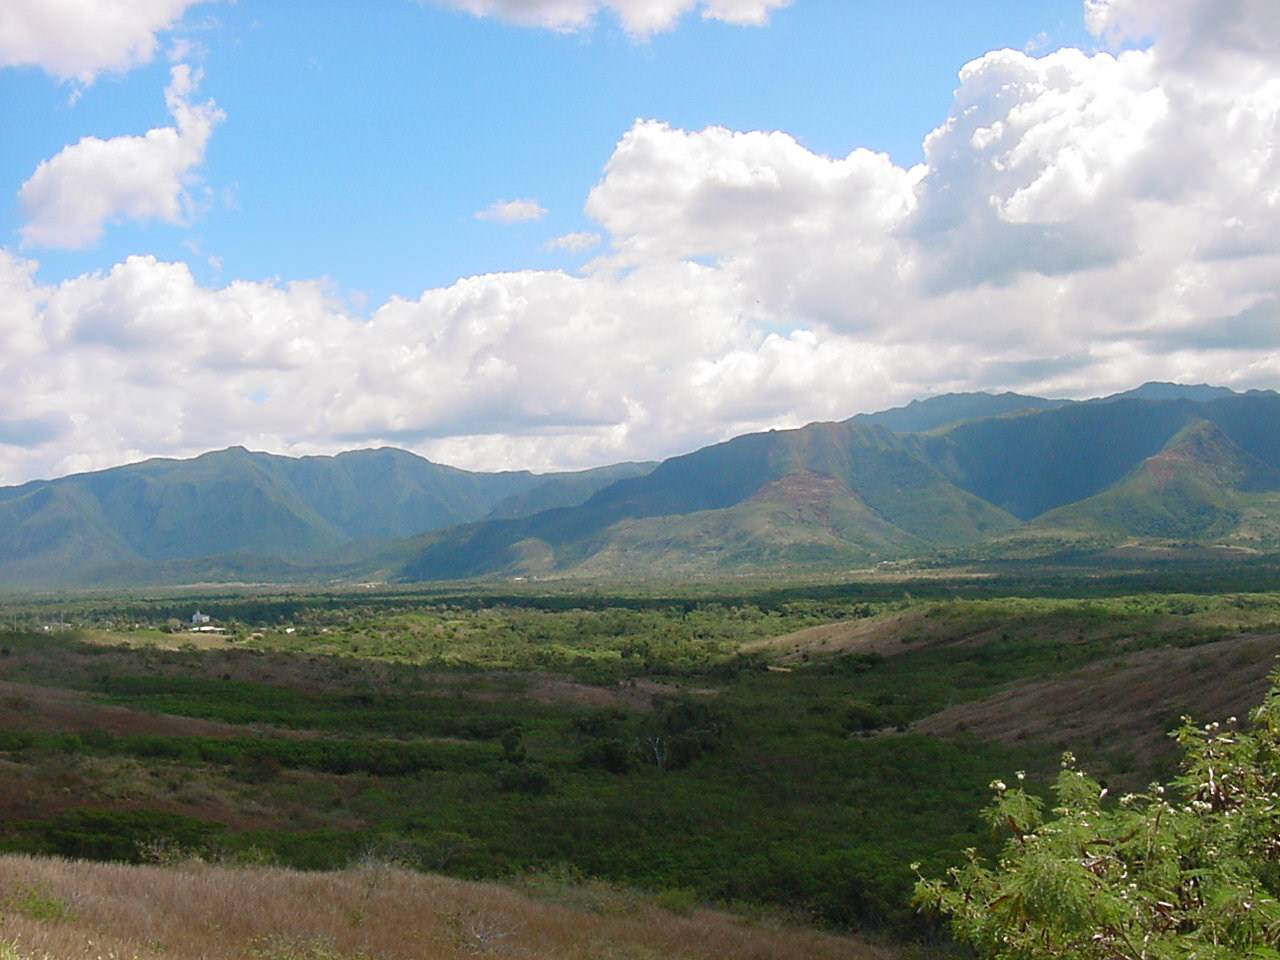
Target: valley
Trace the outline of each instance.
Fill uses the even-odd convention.
[[[1280,645],[1280,394],[1155,384],[1087,403],[990,393],[948,395],[849,420],[740,436],[678,457],[555,474],[465,472],[389,448],[296,459],[236,449],[0,488],[0,879],[0,959],[11,960],[113,956],[173,960],[212,955],[285,960],[383,960],[481,955],[647,958],[825,956],[890,960],[959,956],[940,918],[913,906],[912,887],[975,852],[994,856],[1000,843],[982,814],[992,787],[1015,775],[1038,803],[1067,752],[1115,795],[1178,776],[1180,750],[1169,734],[1187,718],[1246,717],[1268,691]],[[228,913],[228,891],[271,888],[250,910]],[[122,894],[172,898],[164,913],[142,912]],[[409,914],[396,896],[422,897],[436,906]],[[332,905],[323,917],[302,909],[306,897]],[[218,934],[180,933],[173,916]]]
[[[280,957],[385,958],[501,953],[508,948],[456,939],[462,916],[546,956],[701,956],[698,937],[730,937],[734,956],[896,957],[903,950],[947,952],[936,923],[911,909],[912,862],[937,875],[970,847],[993,853],[994,838],[980,816],[991,781],[1025,770],[1032,790],[1043,791],[1064,749],[1118,792],[1173,773],[1178,754],[1166,734],[1183,716],[1244,715],[1258,700],[1280,652],[1280,595],[1222,588],[1231,571],[1211,590],[1191,594],[1134,574],[1025,574],[1022,580],[944,572],[863,580],[601,588],[599,582],[510,588],[175,592],[13,599],[0,609],[0,762],[0,870],[10,887],[65,906],[46,915],[5,900],[0,940],[21,930],[22,957],[82,957],[80,938],[116,944],[120,955],[187,959],[196,948],[156,918],[121,927],[102,885],[164,885],[182,910],[235,930],[242,951],[292,944]],[[393,908],[378,890],[430,887],[433,906],[408,940],[388,941],[377,924],[286,921],[270,896],[237,921],[216,920],[185,891],[223,889],[270,886],[285,900],[303,889],[370,917]],[[197,606],[220,632],[194,632],[186,621]],[[134,865],[100,867],[29,855]]]

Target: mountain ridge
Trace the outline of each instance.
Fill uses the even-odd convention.
[[[174,564],[226,556],[278,561],[283,568],[345,563],[377,551],[382,542],[481,518],[506,498],[560,482],[574,484],[573,502],[616,478],[620,467],[546,477],[519,470],[483,475],[436,463],[389,446],[328,456],[294,458],[231,447],[189,459],[162,458],[0,490],[0,584],[73,582],[97,577],[102,568]],[[622,473],[643,471],[645,464],[622,467]]]
[[[1124,393],[1088,401],[1053,400],[1012,393],[947,394],[874,414],[738,436],[654,463],[619,463],[591,470],[537,475],[526,471],[471,473],[390,446],[297,458],[232,447],[187,459],[161,458],[0,489],[0,587],[255,578],[426,579],[565,574],[595,576],[817,569],[964,551],[1043,555],[1137,536],[1167,541],[1220,535],[1261,548],[1280,539],[1280,393],[1152,382]],[[1161,469],[1170,477],[1164,489],[1153,485]]]

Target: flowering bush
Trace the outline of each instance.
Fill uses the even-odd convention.
[[[1186,752],[1181,775],[1170,785],[1153,784],[1145,793],[1124,795],[1115,802],[1066,755],[1054,789],[1056,804],[1046,817],[1041,800],[1017,785],[994,782],[995,801],[986,812],[992,824],[1010,834],[997,865],[989,865],[973,851],[942,880],[919,877],[914,902],[949,916],[955,937],[972,945],[983,958],[1013,960],[1280,960],[1280,687],[1279,672],[1270,691],[1247,725],[1229,721],[1195,727],[1187,717],[1175,735]]]

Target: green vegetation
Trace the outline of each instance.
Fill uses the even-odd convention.
[[[710,900],[785,911],[824,924],[926,932],[908,905],[912,860],[937,873],[969,848],[994,853],[993,839],[975,811],[991,780],[1014,766],[1045,773],[1039,744],[922,736],[912,725],[948,707],[993,696],[1021,681],[1050,678],[1162,647],[1197,648],[1246,632],[1280,631],[1280,594],[1107,594],[1107,581],[1088,581],[1093,598],[904,598],[901,583],[720,589],[720,596],[675,598],[649,589],[611,596],[591,589],[497,594],[374,593],[25,601],[0,613],[40,621],[55,606],[70,628],[0,635],[0,758],[32,799],[1,810],[0,849],[111,860],[166,862],[186,857],[328,870],[371,857],[468,878],[515,878],[550,870],[648,889],[682,907]],[[226,635],[185,634],[170,623],[197,605],[218,617]],[[998,592],[1013,585],[954,580],[911,584],[923,593]],[[835,621],[853,640],[808,639]],[[1129,759],[1131,774],[1159,758]]]
[[[1280,471],[1258,460],[1229,439],[1217,425],[1198,419],[1181,430],[1160,453],[1148,459],[1121,482],[1092,497],[1049,511],[1011,535],[1000,549],[1028,552],[1061,542],[1087,543],[1098,549],[1136,540],[1152,543],[1215,543],[1250,549],[1273,548],[1280,540]]]
[[[48,923],[66,920],[71,914],[70,907],[65,901],[36,884],[21,884],[0,902],[0,908],[16,913],[29,919]]]
[[[316,570],[344,571],[401,538],[486,517],[495,509],[503,517],[541,508],[549,503],[573,505],[620,478],[644,474],[651,464],[621,464],[596,470],[540,476],[526,472],[474,473],[436,464],[404,451],[386,448],[296,459],[232,448],[185,461],[156,459],[115,469],[0,489],[0,579],[7,585],[109,584],[269,577],[276,580],[318,575]]]
[[[643,575],[683,567],[712,573],[785,564],[792,569],[811,569],[974,542],[1011,529],[1016,522],[1002,510],[951,484],[939,471],[904,448],[903,441],[885,428],[856,419],[836,424],[813,424],[802,429],[747,435],[663,462],[651,474],[610,485],[580,506],[508,521],[491,521],[428,535],[397,575],[408,580],[453,579],[497,573],[538,574],[569,570],[588,575]]]
[[[570,474],[468,473],[389,448],[294,459],[231,449],[185,461],[159,460],[0,490],[0,580],[10,588],[225,582],[399,583],[487,577],[710,577],[814,574],[896,560],[927,565],[966,559],[986,566],[994,559],[1097,557],[1116,547],[1143,546],[1190,558],[1198,550],[1230,548],[1239,556],[1280,548],[1280,395],[1156,385],[1100,402],[1072,403],[1011,395],[942,397],[879,414],[743,436],[654,464],[623,463]]]
[[[1147,791],[1107,801],[1105,789],[1075,768],[1069,756],[1056,784],[1053,814],[1045,818],[1039,796],[994,781],[996,800],[986,813],[991,823],[1011,834],[996,867],[988,866],[974,850],[943,881],[920,879],[915,898],[920,904],[949,915],[955,934],[985,957],[1014,960],[1159,960],[1181,958],[1269,960],[1280,952],[1280,677],[1276,674],[1273,687],[1248,728],[1240,728],[1234,720],[1197,727],[1188,717],[1176,736],[1186,752],[1182,776],[1168,786],[1153,784]]]

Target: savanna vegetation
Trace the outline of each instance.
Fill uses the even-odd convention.
[[[1060,748],[1071,747],[1114,791],[1131,790],[1175,770],[1177,751],[1163,733],[1189,714],[1228,708],[1241,715],[1259,697],[1280,646],[1280,593],[1173,593],[1153,591],[1150,579],[1045,577],[1038,597],[1012,577],[884,579],[865,583],[635,590],[511,588],[492,592],[360,591],[289,595],[243,592],[15,600],[0,610],[0,803],[0,849],[16,857],[39,855],[213,871],[285,871],[286,885],[310,883],[291,871],[342,871],[372,864],[475,881],[617,891],[678,913],[711,904],[747,916],[945,948],[947,925],[912,906],[913,865],[935,877],[967,855],[994,856],[1000,842],[980,813],[992,782],[1024,769],[1028,799],[1046,795]],[[316,956],[416,956],[330,932],[315,935]],[[1103,675],[1126,695],[1092,704],[1087,724],[1063,692]],[[699,956],[696,948],[649,946],[604,956]],[[224,633],[192,632],[181,623],[198,605]],[[1146,740],[1101,735],[1108,729],[1154,729]],[[331,880],[344,889],[361,883],[349,872]],[[9,859],[19,872],[40,861]]]

